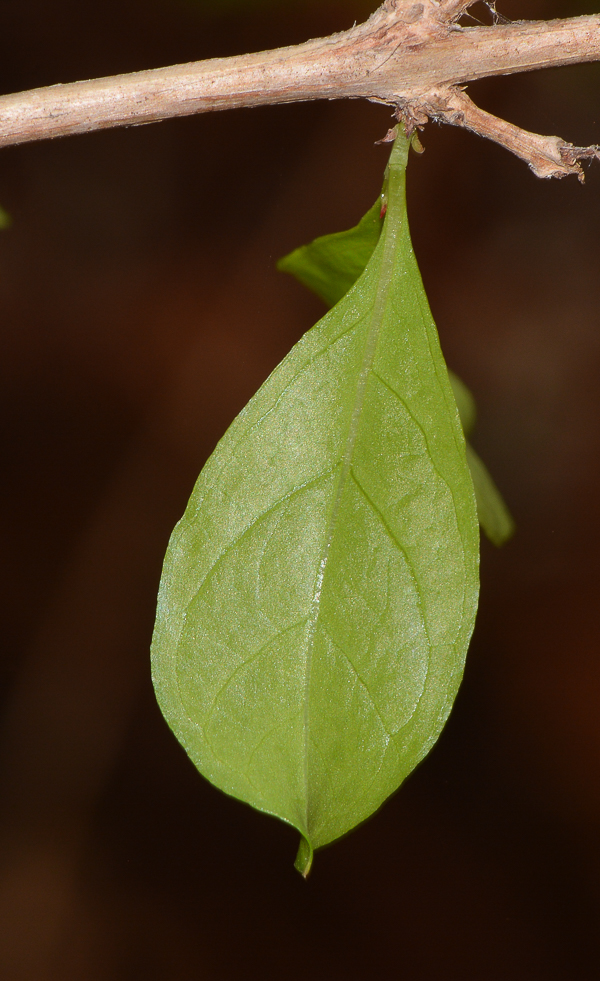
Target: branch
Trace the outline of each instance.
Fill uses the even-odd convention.
[[[445,0],[444,7],[443,7],[445,16],[448,22],[455,21],[460,17],[462,13],[466,11],[468,7],[473,5],[474,0]]]
[[[494,116],[478,108],[464,92],[450,89],[445,92],[432,93],[427,108],[429,117],[454,125],[460,126],[500,144],[528,163],[535,175],[541,178],[562,177],[574,174],[584,183],[584,175],[578,161],[586,159],[600,159],[600,150],[596,147],[579,148],[554,136],[548,137],[529,132]]]
[[[0,146],[120,126],[138,125],[174,117],[222,109],[323,99],[362,98],[394,106],[420,124],[430,116],[449,122],[464,125],[518,152],[541,177],[579,171],[576,158],[567,160],[560,149],[549,150],[555,169],[539,163],[532,144],[518,138],[518,128],[491,123],[494,118],[480,111],[460,93],[460,86],[479,78],[600,59],[600,14],[553,21],[525,22],[489,27],[461,27],[455,22],[474,0],[387,0],[365,23],[348,31],[292,47],[38,89],[0,97]]]

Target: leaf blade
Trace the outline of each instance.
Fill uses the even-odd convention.
[[[449,378],[453,393],[457,406],[461,423],[465,437],[469,436],[475,425],[477,414],[476,404],[472,394],[462,380],[454,373],[454,372],[449,371]]]
[[[341,299],[363,272],[376,246],[382,227],[381,215],[383,195],[355,227],[347,231],[323,236],[289,254],[279,261],[277,268],[292,275],[323,299],[328,305],[333,306]],[[473,481],[480,525],[489,540],[499,548],[514,535],[515,525],[509,510],[483,461],[467,442],[467,460]],[[467,438],[475,426],[477,415],[476,403],[470,390],[456,374],[449,370],[449,378],[464,434]]]
[[[471,445],[467,442],[467,462],[472,476],[480,524],[488,539],[499,548],[508,541],[514,535],[516,526],[511,514],[487,468]]]
[[[382,213],[382,200],[381,195],[356,226],[348,230],[319,237],[309,244],[300,247],[278,261],[277,270],[291,274],[315,293],[329,306],[334,306],[352,286],[363,272],[378,242],[383,224]]]
[[[462,433],[449,381],[411,247],[404,200],[404,173],[408,144],[402,136],[393,152],[385,229],[362,276],[331,312],[299,342],[234,422],[204,470],[169,547],[163,575],[153,650],[153,676],[162,712],[200,770],[220,788],[296,826],[305,840],[296,863],[306,874],[315,849],[347,832],[381,805],[432,746],[445,722],[459,683],[477,604],[478,528]]]

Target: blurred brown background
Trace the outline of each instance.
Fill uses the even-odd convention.
[[[598,979],[600,946],[600,522],[600,166],[586,181],[538,182],[521,162],[463,132],[429,126],[423,136],[426,153],[411,160],[408,196],[415,246],[448,361],[474,391],[481,412],[474,442],[506,495],[519,524],[516,539],[500,553],[483,543],[481,608],[464,684],[449,724],[434,752],[378,816],[319,856],[308,884],[292,870],[297,838],[290,829],[221,795],[196,774],[160,717],[150,686],[148,655],[162,555],[199,470],[230,421],[293,343],[323,313],[319,302],[273,268],[277,257],[314,236],[353,225],[378,193],[387,150],[373,144],[387,129],[390,111],[367,103],[328,103],[232,112],[3,150],[0,154],[0,202],[14,217],[13,229],[0,235],[2,637],[0,760],[0,977],[5,981],[168,981],[262,978],[561,981]],[[106,0],[97,6],[69,0],[0,0],[1,92],[285,44],[348,27],[376,5],[356,0],[266,0],[261,5],[175,0]],[[481,105],[535,131],[560,135],[576,144],[600,143],[600,65],[481,82],[470,89]],[[503,0],[500,11],[515,18],[571,15],[598,7],[583,0]]]

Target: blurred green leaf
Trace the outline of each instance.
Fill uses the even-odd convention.
[[[4,230],[10,228],[12,224],[12,219],[10,215],[0,206],[0,230]]]
[[[467,443],[467,460],[473,481],[479,521],[483,530],[490,541],[498,547],[502,545],[513,536],[515,529],[514,521],[503,499],[485,465],[469,443]]]
[[[319,237],[311,243],[295,250],[276,264],[280,271],[289,273],[314,292],[329,306],[333,306],[341,299],[363,272],[378,242],[383,224],[382,213],[382,200],[380,196],[358,225],[350,230]]]
[[[473,395],[461,379],[454,373],[449,370],[449,376],[465,436],[469,436],[475,425],[477,414],[476,404]]]

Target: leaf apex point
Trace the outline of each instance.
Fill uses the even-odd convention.
[[[313,864],[314,852],[313,848],[310,842],[302,835],[295,863],[295,868],[302,876],[306,880],[310,873]]]

